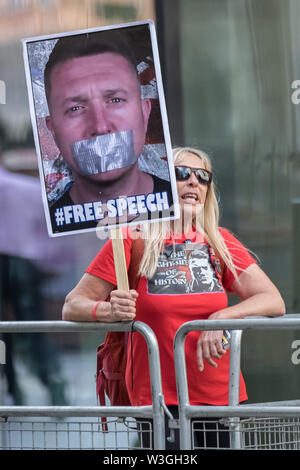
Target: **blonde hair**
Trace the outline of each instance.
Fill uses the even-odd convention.
[[[214,181],[208,186],[204,208],[204,214],[202,218],[202,223],[197,217],[195,220],[195,227],[205,238],[207,242],[215,251],[218,256],[237,278],[237,275],[232,258],[219,229],[219,207],[216,195]],[[144,253],[140,264],[139,273],[149,278],[153,277],[157,267],[157,264],[160,253],[163,251],[164,241],[170,233],[170,222],[161,221],[145,224],[142,228],[145,245]],[[208,155],[204,151],[189,147],[180,147],[173,150],[174,163],[178,164],[182,161],[186,154],[191,153],[197,156],[202,162],[204,169],[211,171],[211,161]]]

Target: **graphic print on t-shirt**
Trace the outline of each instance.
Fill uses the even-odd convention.
[[[164,251],[159,257],[157,270],[152,278],[147,281],[149,294],[178,295],[195,293],[197,294],[201,293],[222,292],[224,290],[219,280],[211,263],[207,244],[193,244],[190,248],[189,244],[182,243],[174,245],[172,244],[165,246]]]

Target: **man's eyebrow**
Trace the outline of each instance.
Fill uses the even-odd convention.
[[[75,102],[87,102],[88,100],[88,98],[86,96],[82,95],[78,95],[74,96],[70,96],[66,98],[62,101],[63,106],[64,105]]]
[[[115,95],[121,93],[127,95],[129,91],[123,88],[117,88],[115,89],[108,89],[103,92],[103,95],[107,97]]]
[[[62,102],[62,105],[67,105],[71,103],[79,102],[81,103],[85,103],[89,101],[89,97],[85,95],[81,94],[78,95],[70,96],[69,96],[65,98]],[[101,94],[105,97],[110,97],[121,93],[122,94],[127,96],[130,93],[124,88],[116,88],[114,89],[110,89],[104,90]]]

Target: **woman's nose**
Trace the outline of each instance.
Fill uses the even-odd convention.
[[[187,182],[188,182],[189,185],[193,185],[194,186],[198,185],[199,182],[194,172],[193,171],[189,178]]]

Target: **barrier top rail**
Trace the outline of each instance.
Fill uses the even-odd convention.
[[[19,333],[52,332],[50,333],[59,332],[100,332],[117,331],[119,332],[138,331],[147,336],[152,336],[153,333],[150,327],[142,322],[137,321],[133,322],[114,322],[110,323],[100,322],[79,322],[58,320],[56,321],[0,321],[0,333]]]
[[[262,316],[256,317],[247,317],[242,319],[214,320],[196,320],[184,323],[178,330],[175,337],[174,343],[178,341],[180,337],[185,335],[189,332],[195,330],[220,330],[224,329],[231,330],[260,329],[283,329],[300,328],[300,312],[295,314],[288,314],[278,317],[266,317]]]
[[[233,333],[237,333],[232,338],[237,340],[232,345],[230,355],[233,351],[236,356],[240,355],[240,333],[246,329],[283,329],[300,328],[300,314],[290,314],[280,317],[256,317],[240,319],[216,320],[197,320],[184,323],[177,331],[174,340],[174,357],[179,402],[189,404],[187,381],[186,374],[186,364],[184,350],[184,346],[186,335],[191,331],[216,330],[234,330]]]

